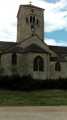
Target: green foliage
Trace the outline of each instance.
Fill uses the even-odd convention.
[[[64,79],[62,79],[60,78],[56,80],[49,79],[48,81],[48,79],[44,80],[41,80],[33,79],[30,75],[26,76],[22,76],[22,77],[17,74],[12,74],[14,75],[8,76],[7,75],[3,76],[1,74],[0,79],[0,89],[4,89],[15,90],[21,90],[19,91],[28,90],[26,91],[34,90],[38,90],[43,89],[41,90],[46,89],[67,89],[67,79],[62,78]]]

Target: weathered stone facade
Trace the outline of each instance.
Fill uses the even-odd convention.
[[[17,41],[16,43],[6,42],[0,42],[0,52],[1,50],[0,59],[0,73],[2,73],[6,75],[17,74],[24,75],[28,75],[30,74],[33,78],[42,79],[56,79],[60,77],[62,78],[66,78],[67,76],[67,47],[53,46],[48,46],[44,41],[44,9],[40,8],[36,6],[34,6],[30,4],[31,5],[20,5],[17,16]]]
[[[19,10],[17,16],[17,42],[19,42],[24,40],[29,37],[33,34],[37,34],[43,41],[44,39],[44,9],[41,9],[32,5],[20,5]]]

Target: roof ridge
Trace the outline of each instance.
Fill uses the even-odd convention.
[[[37,8],[40,9],[45,10],[45,9],[31,4],[24,4],[19,6],[31,7]]]

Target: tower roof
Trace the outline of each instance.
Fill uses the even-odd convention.
[[[34,8],[39,9],[44,11],[46,9],[41,8],[31,4],[27,4],[23,5],[20,5],[19,8],[18,12],[19,14],[20,8],[25,7],[30,8]],[[18,14],[16,15],[18,16]]]
[[[28,7],[40,9],[44,10],[46,9],[41,8],[31,4],[26,4],[24,5],[20,5],[20,7]]]

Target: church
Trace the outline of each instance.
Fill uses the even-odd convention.
[[[15,42],[1,42],[0,40],[0,74],[7,75],[18,74],[22,76],[25,75],[30,75],[34,78],[39,79],[56,79],[61,77],[62,78],[67,78],[67,47],[55,46],[47,45],[44,40],[44,9],[33,5],[32,4],[28,4],[26,5],[20,5],[19,8],[17,15],[17,41]]]

